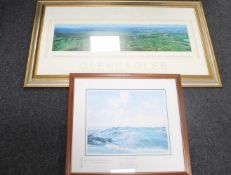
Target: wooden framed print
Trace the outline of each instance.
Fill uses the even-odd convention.
[[[66,175],[87,174],[137,174],[141,175],[145,174],[162,175],[191,175],[191,170],[188,141],[185,117],[181,84],[179,75],[131,74],[71,74],[70,79],[67,132],[66,171]]]
[[[83,1],[79,0],[53,1],[40,0],[37,5],[37,9],[35,17],[28,62],[25,79],[25,87],[69,87],[69,73],[145,73],[172,74],[180,74],[182,78],[182,85],[185,87],[221,87],[221,82],[203,10],[202,5],[200,1],[157,1],[150,0],[144,1],[133,1],[129,0],[121,1],[99,0]]]

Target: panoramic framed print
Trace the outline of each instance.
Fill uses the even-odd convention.
[[[38,1],[34,24],[25,79],[25,87],[69,87],[69,73],[144,73],[173,74],[180,74],[182,78],[182,85],[185,87],[221,87],[221,82],[203,10],[202,5],[200,1],[132,1],[128,0],[122,1],[97,1],[99,0],[83,1],[78,0],[56,1]]]
[[[191,168],[188,139],[184,111],[183,98],[180,77],[180,75],[138,74],[70,74],[69,100],[68,105],[67,134],[66,165],[66,175],[83,174],[132,174],[175,175],[191,175]]]

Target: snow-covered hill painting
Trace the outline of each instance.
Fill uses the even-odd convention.
[[[86,139],[86,155],[128,155],[163,154],[170,154],[170,146],[168,130],[168,120],[165,90],[92,90],[87,90],[87,109],[86,132],[87,130]]]

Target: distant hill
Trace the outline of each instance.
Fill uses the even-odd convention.
[[[123,32],[142,33],[146,32],[149,33],[187,33],[187,27],[184,25],[66,25],[68,26],[62,25],[57,25],[55,28],[55,32],[58,33],[81,33],[90,32],[88,33],[97,32]]]

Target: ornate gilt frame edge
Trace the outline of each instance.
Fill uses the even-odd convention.
[[[37,2],[36,12],[35,14],[30,46],[29,51],[28,62],[27,62],[25,79],[24,83],[24,87],[69,87],[69,79],[67,75],[45,75],[41,76],[35,74],[36,62],[36,53],[38,44],[40,28],[42,27],[41,24],[44,13],[44,8],[48,5],[64,5],[62,4],[72,5],[78,3],[89,3],[104,4],[106,3],[110,5],[115,4],[121,3],[125,5],[124,3],[139,3],[147,5],[146,3],[152,4],[154,3],[161,6],[177,6],[184,7],[185,5],[193,7],[195,11],[197,18],[198,24],[201,30],[201,36],[203,43],[208,68],[210,75],[208,76],[183,75],[182,76],[182,87],[222,87],[222,85],[218,69],[217,63],[212,44],[210,37],[209,31],[203,9],[202,3],[199,1],[190,1],[178,0],[176,1],[172,0],[158,1],[147,0],[149,1],[129,0],[122,1],[118,0],[111,1],[105,0],[90,0],[86,1],[80,0],[69,0],[65,1],[61,0],[42,0]]]

